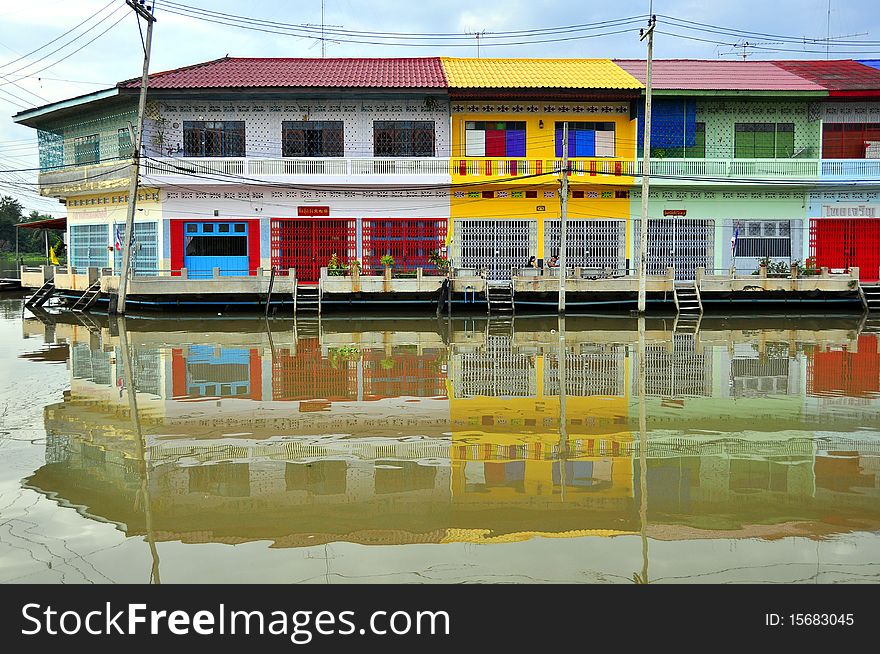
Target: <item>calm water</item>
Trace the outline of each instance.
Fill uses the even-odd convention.
[[[3,582],[519,582],[867,582],[880,580],[880,335],[855,317],[703,319],[697,335],[674,331],[672,320],[648,319],[640,336],[638,322],[627,318],[515,319],[515,324],[399,318],[370,321],[330,318],[319,323],[208,316],[167,320],[128,319],[123,325],[98,316],[87,326],[66,315],[44,322],[22,312],[20,300],[0,300],[0,576]]]

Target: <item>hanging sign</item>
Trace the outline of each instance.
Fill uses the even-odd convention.
[[[297,216],[330,216],[330,206],[297,206]]]
[[[688,210],[682,209],[663,209],[663,217],[672,216],[686,216]]]

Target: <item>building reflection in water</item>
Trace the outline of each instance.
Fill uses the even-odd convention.
[[[880,528],[880,441],[877,436],[880,369],[877,335],[831,320],[807,330],[791,324],[763,328],[704,320],[698,334],[674,334],[663,321],[616,319],[571,319],[558,325],[555,320],[517,319],[515,326],[462,321],[447,329],[419,321],[369,326],[325,320],[311,336],[288,331],[268,333],[262,321],[236,321],[206,335],[204,324],[166,326],[129,319],[126,326],[89,331],[77,325],[54,324],[55,338],[70,344],[71,389],[64,401],[44,408],[48,438],[45,464],[25,483],[89,518],[116,523],[128,536],[144,536],[152,547],[164,541],[237,543],[264,539],[276,547],[310,546],[337,541],[373,544],[518,541],[535,537],[641,534],[644,540],[707,537],[777,538],[790,535],[819,536]],[[647,548],[643,568],[633,579],[647,581]],[[26,330],[42,330],[41,323],[27,322]]]

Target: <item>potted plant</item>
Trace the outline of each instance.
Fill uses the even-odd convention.
[[[344,276],[348,268],[340,263],[337,253],[333,253],[328,261],[327,268],[329,276]]]
[[[428,260],[437,270],[438,274],[443,275],[447,275],[450,267],[450,263],[448,259],[441,255],[439,251],[435,250],[429,254]]]

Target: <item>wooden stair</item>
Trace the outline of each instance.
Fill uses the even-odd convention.
[[[295,301],[294,310],[295,314],[306,313],[311,313],[319,316],[321,313],[321,304],[320,289],[318,285],[301,285],[297,284],[295,294]]]
[[[78,322],[84,326],[91,332],[99,335],[101,331],[101,326],[89,313],[82,311],[76,311],[73,315]]]
[[[696,335],[699,331],[702,315],[701,313],[691,313],[687,312],[677,314],[673,324],[673,330],[674,334],[683,334]]]
[[[494,282],[487,280],[486,291],[487,308],[489,316],[495,314],[501,316],[505,315],[512,316],[514,311],[513,285],[511,281]]]
[[[700,315],[703,313],[703,309],[698,287],[694,284],[678,285],[674,286],[674,298],[678,314],[685,314]]]
[[[870,284],[868,285],[860,285],[860,296],[862,300],[863,306],[867,312],[871,313],[880,312],[880,284]]]
[[[91,308],[102,294],[100,281],[97,280],[89,286],[80,298],[78,298],[71,308],[71,311],[78,313],[84,312]]]
[[[319,316],[309,316],[304,318],[300,317],[295,317],[294,322],[294,330],[295,340],[304,339],[311,339],[313,338],[320,339],[321,327]]]
[[[29,297],[25,302],[25,306],[29,308],[43,306],[54,293],[56,289],[53,280],[51,280],[46,282]]]

